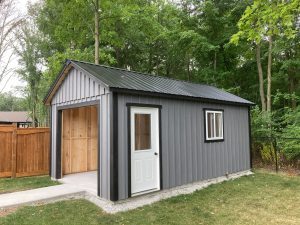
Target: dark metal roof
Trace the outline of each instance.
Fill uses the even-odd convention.
[[[222,90],[212,86],[194,83],[153,75],[116,68],[111,67],[72,60],[68,62],[70,62],[76,65],[98,79],[106,86],[110,88],[117,89],[122,89],[148,92],[179,96],[183,96],[197,98],[220,101],[231,103],[240,104],[253,105],[254,103]]]

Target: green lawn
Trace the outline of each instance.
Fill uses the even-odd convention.
[[[13,192],[18,191],[26,190],[55,185],[59,184],[58,182],[52,181],[51,180],[49,176],[36,176],[34,177],[14,178],[15,179],[9,178],[0,178],[0,194]]]
[[[196,224],[284,224],[300,224],[300,177],[290,177],[282,175],[277,175],[258,172],[254,175],[214,185],[207,188],[188,195],[183,195],[175,197],[147,206],[134,210],[113,215],[106,214],[94,205],[84,200],[78,200],[66,201],[35,207],[24,207],[5,217],[0,218],[0,225],[26,224],[30,225],[35,224],[52,225],[65,224],[75,225],[88,224]]]

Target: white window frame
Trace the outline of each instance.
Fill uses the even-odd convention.
[[[222,110],[210,110],[206,109],[205,112],[205,137],[206,141],[220,141],[224,140],[224,114]],[[214,132],[213,137],[208,138],[208,113],[212,113],[214,115],[213,118],[213,128]],[[216,114],[221,114],[221,126],[222,136],[218,137],[216,137]]]

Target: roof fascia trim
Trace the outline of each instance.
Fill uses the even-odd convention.
[[[209,103],[219,103],[227,105],[231,105],[248,106],[253,106],[257,104],[253,103],[245,103],[229,101],[215,99],[199,97],[188,96],[171,94],[154,92],[139,90],[135,90],[122,88],[114,87],[110,87],[110,91],[112,92],[116,92],[126,94],[131,94],[140,95],[157,97],[161,97],[175,99],[187,100],[194,101],[199,101]]]
[[[59,74],[56,78],[52,84],[43,101],[45,105],[50,105],[50,103],[55,93],[59,86],[58,85],[59,81],[61,81],[63,80],[65,76],[64,75],[70,70],[71,66],[70,67],[71,62],[68,60],[67,59]]]

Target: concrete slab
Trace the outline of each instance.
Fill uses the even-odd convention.
[[[76,187],[65,184],[61,184],[63,185],[50,186],[50,187],[41,188],[30,190],[5,194],[1,194],[0,197],[0,209],[8,208],[13,207],[27,205],[55,201],[70,198],[75,198],[80,197],[85,194],[85,191],[81,189],[76,188]]]
[[[86,191],[91,194],[97,196],[97,171],[92,171],[88,172],[78,173],[74,174],[64,175],[63,178],[58,180],[60,182],[64,184],[68,184],[76,187]]]

